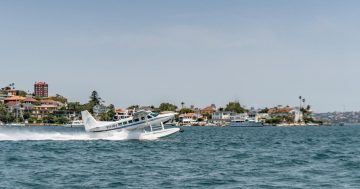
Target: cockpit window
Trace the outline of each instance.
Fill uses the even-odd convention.
[[[151,113],[150,115],[153,117],[156,117],[160,114],[156,113]]]

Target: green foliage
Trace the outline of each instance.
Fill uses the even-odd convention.
[[[138,105],[132,105],[130,106],[126,109],[131,110],[135,109],[135,110],[139,109],[140,106]]]
[[[212,118],[212,115],[208,113],[203,113],[205,114],[201,114],[208,119],[208,120]]]
[[[189,113],[193,113],[194,111],[191,109],[187,108],[183,108],[178,112],[181,114]]]
[[[63,103],[63,104],[67,103],[67,99],[59,95],[58,95],[54,97],[49,97],[48,99]]]
[[[243,113],[247,112],[247,110],[241,106],[239,102],[229,102],[226,107],[225,110],[225,111],[229,111],[239,113]]]
[[[6,105],[0,104],[0,121],[5,123],[14,122],[16,118],[15,117],[12,113],[8,112],[8,111],[5,106]]]
[[[43,98],[38,96],[35,96],[34,99],[38,101],[43,100]]]
[[[114,118],[116,113],[115,112],[115,108],[113,104],[111,104],[107,107],[107,111],[104,113],[100,114],[100,120],[103,121],[112,121]]]
[[[67,104],[67,110],[78,113],[80,112],[88,109],[87,104],[81,104],[78,102],[70,102],[68,103]]]
[[[269,111],[269,109],[267,107],[263,109],[258,112],[259,113],[268,113]]]
[[[170,103],[161,103],[158,109],[160,112],[167,111],[176,111],[177,107],[177,106]]]
[[[90,113],[94,113],[93,110],[94,107],[98,105],[101,105],[103,101],[102,100],[99,96],[97,91],[94,90],[91,94],[89,102],[86,105],[86,111],[87,109]]]
[[[24,91],[18,91],[17,94],[19,96],[26,97],[27,95],[28,94]]]
[[[99,96],[97,91],[93,91],[91,94],[89,103],[91,103],[95,105],[100,105],[102,101],[102,100]]]
[[[69,119],[65,117],[59,117],[56,119],[56,123],[59,124],[65,124],[69,123]]]
[[[43,123],[54,124],[56,123],[56,117],[53,115],[50,114],[45,117],[43,117]]]
[[[265,122],[265,123],[273,125],[282,123],[283,120],[281,118],[277,117],[269,119],[268,118]]]
[[[63,116],[55,116],[51,114],[48,115],[42,119],[42,121],[43,123],[48,124],[65,124],[69,122],[69,119]],[[41,120],[37,120],[40,121],[41,121]]]
[[[30,118],[30,113],[28,112],[26,112],[23,114],[23,118],[26,120]]]
[[[38,121],[38,119],[34,117],[31,117],[27,119],[29,123],[37,123]]]

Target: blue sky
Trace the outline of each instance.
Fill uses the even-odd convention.
[[[180,1],[159,0],[149,1],[99,1],[84,0],[70,1],[9,1],[0,1],[0,86],[14,82],[17,88],[31,90],[34,82],[39,80],[49,82],[51,94],[59,93],[74,101],[86,102],[91,91],[96,90],[107,103],[112,103],[119,107],[126,107],[132,104],[157,105],[161,102],[167,101],[178,104],[183,101],[187,104],[203,107],[212,103],[222,106],[235,98],[248,107],[262,107],[278,105],[298,105],[298,95],[305,96],[316,112],[340,110],[360,110],[360,90],[358,86],[360,34],[360,1],[284,1],[253,0],[243,1],[184,0]]]

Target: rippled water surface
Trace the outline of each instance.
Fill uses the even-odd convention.
[[[0,188],[360,188],[360,125],[350,127],[303,127],[281,128],[274,127],[264,128],[232,128],[200,127],[184,128],[185,132],[173,135],[164,139],[153,141],[121,140],[111,139],[100,140],[89,135],[80,129],[76,128],[44,127],[20,128],[0,128]]]

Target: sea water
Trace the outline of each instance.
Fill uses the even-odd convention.
[[[274,127],[252,128],[216,127],[186,127],[183,132],[159,140],[151,141],[127,140],[126,135],[98,137],[94,137],[80,128],[46,127],[30,127],[0,128],[0,188],[133,188],[360,188],[360,125],[350,127],[288,127],[284,128]]]

